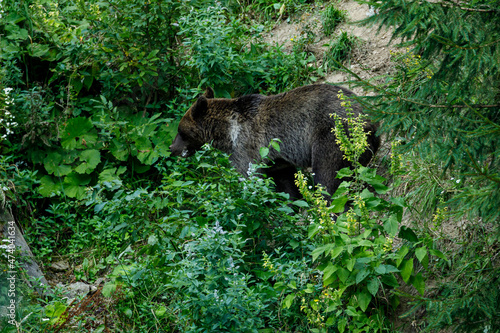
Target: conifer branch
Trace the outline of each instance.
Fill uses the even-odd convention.
[[[360,76],[349,69],[342,64],[333,59],[337,64],[340,67],[345,71],[355,77],[359,81],[380,93],[381,92],[389,96],[395,97],[399,101],[403,101],[422,106],[433,108],[491,108],[500,107],[500,104],[481,104],[465,105],[467,104],[459,105],[461,104],[448,105],[432,104],[424,103],[409,99],[401,97],[373,84],[366,80],[361,78]]]
[[[450,3],[450,5],[446,5],[445,3],[442,3],[444,7],[449,7],[447,8],[455,7],[465,11],[474,12],[499,12],[499,10],[497,9],[490,8],[484,9],[476,8],[464,7],[460,6],[460,4],[454,1],[446,1],[446,0],[444,1]]]
[[[482,105],[483,104],[461,105],[456,105],[458,104],[452,105],[451,105],[429,104],[415,101],[410,99],[403,98],[397,97],[400,99],[404,101],[423,106],[433,108],[472,108],[470,109],[477,108],[491,108],[500,107],[500,104]]]

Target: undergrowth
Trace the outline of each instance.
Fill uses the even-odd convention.
[[[428,331],[451,328],[461,331],[496,332],[499,327],[499,271],[496,199],[497,161],[495,153],[497,128],[495,84],[485,85],[496,77],[498,65],[487,56],[497,48],[498,32],[472,34],[481,39],[472,47],[464,41],[448,42],[461,34],[438,38],[450,31],[425,10],[438,16],[445,10],[459,22],[466,16],[486,29],[495,24],[496,17],[479,20],[497,8],[489,2],[475,11],[437,3],[410,4],[410,14],[390,1],[370,3],[393,24],[403,25],[398,15],[410,15],[415,24],[396,33],[422,37],[426,31],[436,33],[432,39],[418,38],[415,43],[430,42],[432,47],[417,46],[391,54],[395,72],[379,88],[370,82],[364,86],[377,94],[358,101],[381,122],[381,129],[393,142],[387,181],[374,169],[355,164],[367,141],[361,129],[364,119],[336,119],[336,142],[356,166],[338,171],[338,178],[347,178],[327,202],[321,185],[313,188],[304,170],[296,176],[303,199],[292,201],[283,193],[275,193],[273,182],[255,171],[264,166],[270,149],[281,149],[275,140],[261,150],[261,157],[245,179],[231,167],[227,156],[206,146],[189,160],[170,158],[168,149],[179,119],[204,86],[214,86],[217,96],[232,97],[247,93],[277,93],[317,80],[323,74],[311,49],[317,38],[315,22],[303,26],[301,35],[293,38],[291,51],[262,42],[263,32],[313,5],[307,1],[198,1],[188,2],[92,1],[84,5],[70,1],[50,2],[38,0],[27,6],[16,0],[4,0],[0,5],[0,109],[0,207],[11,208],[36,258],[55,283],[65,279],[97,284],[97,290],[68,303],[65,286],[54,287],[45,295],[34,293],[25,282],[20,263],[12,263],[0,255],[1,279],[5,281],[10,263],[16,272],[15,322],[1,317],[1,332],[75,331],[268,332],[333,332],[398,331],[406,329],[406,318]],[[323,70],[343,68],[358,41],[344,31],[330,41]],[[322,14],[323,33],[334,37],[336,24],[346,18],[336,2],[327,4]],[[61,259],[72,267],[65,278],[49,272],[48,265]],[[0,303],[12,302],[7,285],[0,283]],[[452,72],[465,73],[467,85],[454,86],[461,81]],[[478,48],[484,51],[481,58],[468,54]],[[490,75],[475,71],[486,63]],[[350,134],[343,133],[341,123],[349,123]],[[351,102],[339,95],[348,111]],[[402,311],[402,321],[393,318]]]

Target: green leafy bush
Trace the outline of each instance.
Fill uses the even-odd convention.
[[[357,161],[366,148],[366,134],[363,130],[364,122],[360,117],[354,118],[349,102],[341,95],[342,105],[347,108],[347,119],[343,120],[336,117],[335,133],[337,138],[336,142],[349,160],[356,166],[353,170],[341,169],[336,177],[350,177],[353,181],[344,181],[332,198],[331,205],[323,197],[324,190],[320,187],[313,192],[308,185],[307,180],[301,172],[297,173],[297,184],[309,206],[307,218],[308,222],[308,234],[314,245],[311,253],[313,262],[319,261],[318,269],[321,274],[321,283],[312,279],[304,288],[297,288],[296,284],[288,285],[288,295],[283,303],[285,307],[290,308],[296,299],[302,299],[300,308],[307,316],[309,323],[320,331],[327,331],[330,326],[341,332],[361,330],[384,330],[391,327],[384,314],[387,308],[396,308],[400,302],[397,291],[400,285],[398,278],[411,285],[423,296],[425,289],[425,279],[422,272],[417,272],[418,265],[428,268],[430,254],[445,259],[441,252],[433,248],[432,244],[421,241],[412,229],[401,225],[405,203],[401,198],[392,197],[387,201],[363,186],[366,182],[379,195],[389,195],[389,189],[384,183],[386,179],[376,174],[376,170],[361,166]],[[348,136],[341,122],[346,121],[352,134]],[[396,237],[404,242],[397,248],[392,245]],[[348,210],[336,218],[331,217]]]
[[[231,19],[228,26],[227,10],[218,3],[213,6],[205,7],[197,10],[191,9],[186,16],[180,19],[180,33],[186,36],[183,42],[184,48],[183,64],[199,80],[198,87],[212,86],[217,96],[229,98],[234,97],[237,91],[248,92],[260,91],[270,93],[276,93],[314,80],[315,67],[310,65],[315,64],[315,58],[310,56],[303,50],[296,49],[292,56],[285,54],[279,46],[271,47],[259,41],[259,34],[254,35],[254,41],[250,42],[246,36],[252,34],[252,29],[245,28],[238,19]]]

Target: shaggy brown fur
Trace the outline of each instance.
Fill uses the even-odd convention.
[[[212,142],[214,147],[229,154],[232,163],[240,173],[246,175],[249,165],[260,159],[259,151],[260,147],[267,146],[273,138],[281,139],[280,152],[271,149],[269,156],[274,163],[272,167],[264,171],[276,181],[278,191],[290,193],[292,197],[300,197],[294,182],[294,174],[297,167],[312,167],[315,183],[324,185],[328,192],[333,194],[342,180],[335,179],[337,171],[345,167],[350,167],[350,163],[343,158],[343,154],[335,142],[335,136],[332,132],[334,121],[330,114],[334,113],[342,117],[346,116],[337,94],[340,89],[346,97],[354,94],[347,89],[325,84],[304,86],[281,94],[271,96],[249,95],[233,99],[214,98],[213,92],[210,88],[197,100],[180,121],[177,135],[170,148],[173,155],[186,157],[191,155],[205,143]],[[369,148],[360,158],[361,164],[366,165],[379,147],[379,138],[375,136],[376,126],[368,122],[365,129],[371,133],[368,138]],[[356,114],[363,112],[358,104],[353,103],[353,109]]]

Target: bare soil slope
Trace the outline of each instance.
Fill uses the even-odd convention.
[[[352,56],[346,65],[355,73],[365,79],[385,74],[391,70],[390,51],[396,49],[397,40],[390,42],[391,31],[383,29],[379,31],[377,26],[361,26],[355,23],[368,17],[374,12],[366,5],[362,5],[352,0],[339,3],[339,9],[345,10],[347,14],[347,22],[339,25],[333,35],[327,36],[322,32],[320,16],[326,6],[318,6],[311,11],[304,13],[300,18],[296,18],[278,25],[269,33],[265,37],[267,42],[283,45],[285,49],[292,49],[292,39],[304,34],[306,30],[311,31],[315,36],[315,42],[308,47],[320,62],[327,48],[325,45],[332,41],[342,30],[359,39],[358,45],[354,48]],[[347,81],[351,79],[347,74],[339,71],[327,73],[324,81],[335,84]],[[360,95],[367,94],[359,88],[353,88],[355,92]]]

